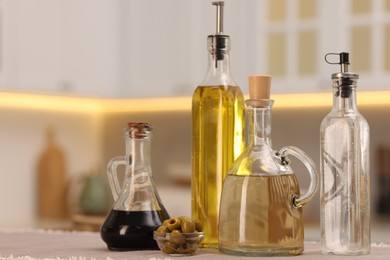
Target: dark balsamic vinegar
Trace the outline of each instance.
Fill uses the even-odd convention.
[[[161,225],[164,220],[169,218],[168,214],[165,210],[151,211],[129,211],[111,210],[101,228],[101,237],[110,250],[119,251],[144,250],[153,249],[158,249],[157,243],[153,238],[153,232]]]

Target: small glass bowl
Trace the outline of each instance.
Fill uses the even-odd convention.
[[[195,254],[199,247],[199,245],[204,236],[204,232],[184,233],[178,233],[171,235],[171,233],[159,233],[154,231],[153,237],[157,242],[158,246],[163,253],[173,256],[186,256]]]

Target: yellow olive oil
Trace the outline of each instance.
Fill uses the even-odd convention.
[[[244,125],[244,98],[239,86],[221,86],[199,86],[194,92],[192,104],[192,195],[192,217],[198,219],[203,223],[205,236],[201,246],[218,248],[218,226],[220,201],[224,179],[233,162],[240,154],[244,146],[244,137],[243,133]]]
[[[228,254],[239,255],[257,256],[262,255],[297,255],[303,252],[304,233],[302,219],[302,208],[294,207],[292,201],[294,196],[299,196],[300,192],[295,174],[269,176],[253,175],[233,175],[229,174],[226,178],[222,195],[222,202],[224,206],[224,211],[221,215],[221,223],[225,224],[220,227],[219,246],[220,251]]]

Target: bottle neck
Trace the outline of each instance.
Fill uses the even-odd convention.
[[[246,146],[265,145],[271,146],[271,112],[273,100],[246,100],[246,136]]]
[[[231,75],[230,66],[230,60],[229,56],[230,46],[230,40],[228,36],[222,35],[213,35],[208,37],[208,67],[207,72],[205,78],[202,83],[202,85],[227,85],[234,86],[236,85],[233,80]]]
[[[338,112],[341,113],[353,111],[357,110],[356,103],[356,87],[354,86],[337,86],[339,87],[334,87],[333,92],[333,110]]]
[[[126,161],[127,165],[133,169],[132,173],[141,172],[150,172],[151,166],[151,138],[149,135],[148,137],[138,138],[130,137],[126,137]]]
[[[346,72],[342,72],[340,73],[336,73],[332,74],[333,88],[333,110],[332,108],[333,113],[344,115],[345,113],[349,113],[357,110],[356,105],[356,93],[357,81],[359,77],[358,74]]]

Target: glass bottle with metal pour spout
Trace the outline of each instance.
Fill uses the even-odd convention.
[[[234,163],[226,177],[223,187],[220,210],[219,233],[219,250],[224,253],[235,255],[258,256],[298,255],[304,251],[304,232],[302,210],[302,206],[309,202],[316,191],[318,184],[317,172],[313,161],[300,149],[290,146],[284,147],[277,152],[272,149],[271,142],[271,110],[273,103],[269,98],[271,76],[252,76],[250,80],[250,99],[246,101],[246,145],[243,152]],[[308,170],[311,180],[310,186],[305,194],[301,194],[296,177],[291,167],[287,156],[294,156],[304,164]]]
[[[110,250],[117,250],[121,251],[134,250],[158,249],[157,243],[153,238],[153,233],[169,216],[159,197],[152,178],[151,159],[151,148],[152,126],[146,123],[128,123],[128,127],[124,130],[126,149],[126,156],[120,156],[112,158],[107,167],[110,186],[115,200],[115,204],[106,219],[101,228],[101,237]],[[117,173],[117,167],[120,165],[126,165],[125,174],[121,188]]]
[[[241,152],[244,144],[243,138],[244,100],[242,92],[233,80],[230,71],[229,57],[230,45],[230,37],[223,34],[223,2],[213,2],[217,7],[217,31],[215,35],[208,36],[208,70],[205,78],[195,90],[192,101],[192,217],[199,220],[203,223],[205,235],[201,247],[217,247],[218,241],[218,224],[220,199],[224,177],[228,169]]]
[[[330,53],[325,56],[325,60],[331,64],[338,64],[342,67],[340,72],[332,74],[333,86],[333,107],[330,113],[323,119],[320,131],[321,155],[321,190],[320,194],[321,200],[321,251],[326,254],[355,255],[368,254],[370,250],[370,189],[369,166],[369,126],[364,117],[358,112],[356,104],[356,91],[358,74],[348,72],[349,54],[344,52],[342,53]],[[334,54],[339,60],[333,63],[327,60]]]

